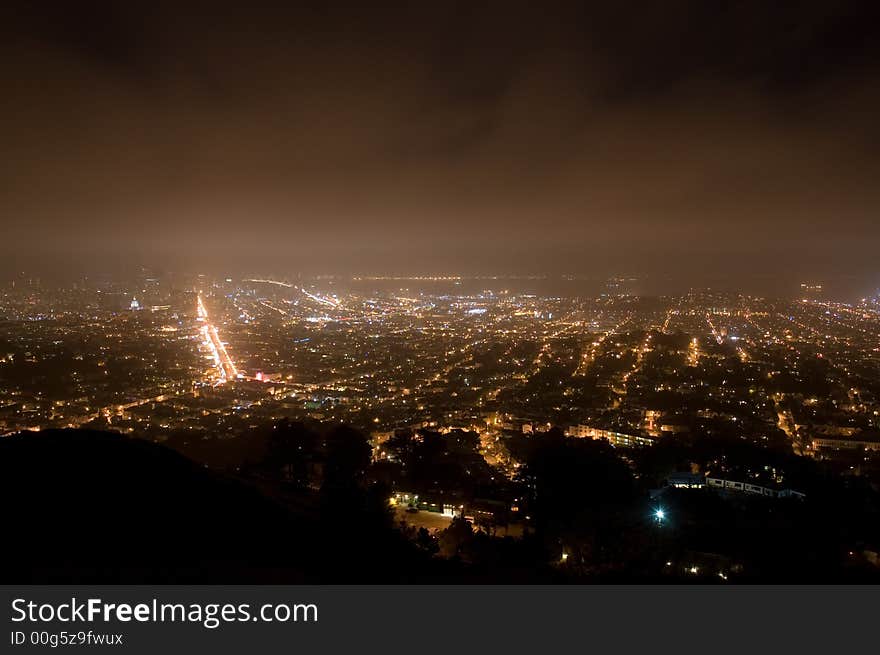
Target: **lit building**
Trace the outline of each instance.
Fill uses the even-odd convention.
[[[566,431],[566,436],[578,438],[604,439],[616,447],[625,447],[648,446],[655,444],[655,439],[650,437],[621,433],[580,424],[571,426]]]

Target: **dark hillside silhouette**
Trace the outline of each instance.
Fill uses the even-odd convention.
[[[89,431],[65,430],[23,435],[0,440],[0,486],[4,500],[0,515],[6,528],[3,580],[20,582],[71,581],[79,579],[115,581],[195,579],[236,580],[246,572],[248,577],[270,573],[292,581],[304,580],[306,564],[299,561],[307,554],[294,538],[302,523],[252,490],[232,480],[220,477],[164,447],[114,434]]]
[[[0,579],[3,583],[90,582],[266,582],[405,581],[433,576],[434,565],[391,530],[375,529],[366,544],[353,533],[342,543],[338,542],[347,522],[363,525],[362,517],[342,514],[320,517],[318,512],[293,512],[236,479],[216,474],[163,446],[117,434],[79,430],[52,430],[0,439],[0,520],[4,526]]]

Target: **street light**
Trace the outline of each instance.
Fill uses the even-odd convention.
[[[658,524],[663,522],[665,518],[665,512],[662,508],[658,508],[654,513],[654,516]]]

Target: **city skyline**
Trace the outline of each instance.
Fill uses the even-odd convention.
[[[553,373],[569,394],[575,393],[588,369],[597,348],[611,335],[640,340],[656,335],[679,335],[687,341],[680,366],[698,366],[700,341],[716,341],[745,363],[750,357],[737,340],[759,328],[750,315],[781,322],[749,338],[752,349],[790,340],[794,327],[804,332],[800,338],[822,349],[844,348],[846,358],[855,357],[860,348],[869,363],[878,347],[871,340],[880,305],[880,292],[857,303],[838,302],[819,284],[801,283],[798,295],[785,299],[709,290],[655,297],[638,294],[638,278],[608,278],[594,295],[536,293],[529,285],[546,281],[524,278],[392,277],[276,279],[143,274],[130,280],[83,280],[58,289],[27,278],[3,286],[0,307],[8,353],[2,358],[10,377],[29,387],[26,360],[39,365],[41,349],[48,359],[42,364],[56,369],[58,392],[71,382],[82,390],[40,400],[42,394],[8,404],[15,414],[29,403],[43,405],[54,419],[36,427],[62,427],[70,394],[93,393],[86,381],[60,382],[72,372],[52,363],[60,356],[76,368],[93,366],[95,357],[138,361],[137,349],[153,344],[143,356],[149,375],[135,377],[136,387],[126,392],[112,377],[99,383],[119,402],[88,401],[69,427],[124,414],[146,401],[164,403],[199,386],[214,387],[227,383],[261,383],[245,394],[264,395],[267,382],[279,386],[264,401],[277,406],[264,419],[277,420],[294,406],[276,401],[281,396],[331,405],[337,420],[368,429],[442,420],[447,391],[461,396],[467,387],[485,388],[485,393],[452,403],[474,419],[489,411],[515,413],[523,398],[508,397],[509,408],[495,402],[504,387],[527,389],[530,377],[540,378],[541,366],[503,373],[496,384],[474,383],[480,369],[439,387],[439,396],[429,389],[456,369],[469,370],[486,351],[537,347],[535,365],[549,348],[570,352],[572,363]],[[374,419],[358,413],[357,405],[365,402],[364,411],[374,404],[361,381],[379,375],[369,386],[385,390],[388,416]],[[542,398],[543,408],[532,419],[561,425],[578,419],[575,399],[565,411]],[[418,374],[412,352],[449,349],[451,338],[462,349],[463,361],[446,352],[435,363]],[[71,352],[70,348],[93,339],[112,340],[97,353]],[[617,400],[606,399],[612,409],[626,393],[626,384],[639,362],[615,384]],[[410,395],[420,413],[400,414]],[[7,428],[33,427],[10,418]],[[730,328],[722,327],[732,314],[739,317]],[[333,397],[348,397],[343,405],[334,405]],[[119,326],[135,332],[126,339]],[[93,409],[104,404],[109,414]],[[7,388],[11,398],[21,393]],[[629,353],[632,343],[617,354]],[[205,357],[211,365],[196,364]],[[309,414],[300,406],[295,413]]]
[[[361,270],[353,273],[335,270],[325,264],[315,270],[292,268],[282,262],[272,267],[227,261],[211,266],[195,267],[162,262],[143,263],[118,254],[117,258],[102,258],[97,260],[63,257],[25,261],[8,258],[0,263],[0,288],[31,284],[49,289],[128,282],[139,277],[160,277],[174,284],[200,275],[218,279],[243,280],[251,278],[269,278],[289,282],[322,283],[345,290],[387,289],[429,283],[435,286],[455,285],[469,291],[513,289],[519,292],[548,296],[591,297],[614,291],[615,287],[624,286],[629,294],[648,297],[685,294],[693,291],[708,290],[783,299],[795,299],[802,297],[805,287],[817,287],[825,299],[848,303],[857,303],[876,296],[880,285],[880,273],[876,270],[859,274],[820,271],[763,273],[753,270],[739,270],[714,274],[707,272],[694,276],[682,273],[646,274],[620,267],[591,273],[575,272],[567,268],[563,270],[492,270],[475,272],[471,269],[403,269],[390,267]]]

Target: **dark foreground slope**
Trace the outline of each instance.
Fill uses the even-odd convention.
[[[3,526],[0,583],[92,582],[125,583],[148,582],[403,582],[439,578],[438,564],[424,559],[391,531],[378,530],[367,536],[328,530],[326,520],[281,506],[242,482],[216,474],[162,446],[114,434],[74,429],[25,434],[0,440],[0,522]]]

